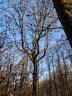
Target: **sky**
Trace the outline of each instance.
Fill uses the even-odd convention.
[[[55,47],[57,45],[57,43],[61,44],[61,42],[63,42],[63,40],[65,40],[66,39],[66,36],[64,32],[62,29],[59,29],[59,30],[55,30],[49,34],[49,47],[53,48],[54,47],[56,49]],[[6,12],[4,11],[3,14],[1,13],[2,10],[1,10],[1,7],[3,7],[3,10],[4,8],[7,8],[8,5],[7,2],[4,3],[4,2],[1,1],[6,1],[6,0],[0,0],[0,17],[2,17],[3,18],[3,20],[6,20],[8,18],[5,15],[7,13],[8,16],[12,16]],[[2,21],[2,24],[3,24],[2,27],[0,26],[0,30],[2,32],[2,31],[6,30],[6,27],[5,26],[6,26],[5,22]],[[15,27],[17,32],[17,40],[19,40],[20,39],[20,34],[18,33],[19,32],[19,30],[17,30],[16,26]],[[19,54],[18,53],[15,55],[19,61],[21,60],[21,56],[20,53]],[[44,43],[44,39],[42,39],[40,47],[41,46],[42,49],[44,45],[43,43]],[[44,71],[45,71],[45,73],[44,76],[46,76],[46,72],[47,70],[45,71],[46,65],[45,66],[43,64],[45,64],[45,61],[43,62],[43,64],[42,64],[44,66]],[[61,25],[59,21],[57,21],[57,26],[61,26]],[[10,36],[11,39],[13,40],[12,38],[14,38],[11,36],[11,34],[8,33]],[[28,42],[31,42],[31,40],[28,40]],[[31,37],[27,36],[28,39]],[[27,21],[27,18],[25,17],[26,21]],[[8,32],[10,32],[9,30]],[[3,3],[3,6],[2,6]],[[0,19],[0,20],[2,20]],[[3,25],[5,25],[3,26]],[[29,46],[31,46],[29,45]],[[67,61],[67,62],[69,62]],[[4,6],[4,7],[3,6]],[[13,13],[14,14],[14,13]],[[17,16],[17,15],[16,15]],[[12,17],[11,17],[12,18]],[[17,17],[18,18],[18,17]],[[0,25],[1,25],[1,24]],[[14,25],[13,26],[14,26]],[[27,35],[28,35],[28,34]],[[52,35],[51,35],[52,34]],[[21,53],[22,54],[22,53]],[[18,56],[19,55],[19,56]],[[18,56],[18,57],[17,57]],[[19,59],[18,59],[19,58]],[[18,61],[17,61],[18,62]],[[41,66],[40,67],[41,67]],[[43,77],[42,78],[43,78]]]

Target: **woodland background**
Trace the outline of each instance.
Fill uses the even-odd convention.
[[[70,45],[64,32],[62,25],[61,25],[55,10],[53,3],[49,0],[0,0],[0,96],[72,96],[72,50]]]

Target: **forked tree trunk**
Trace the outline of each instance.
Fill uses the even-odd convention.
[[[72,48],[72,1],[70,0],[52,0],[57,13],[60,21],[66,34],[67,38],[68,39],[71,46]]]

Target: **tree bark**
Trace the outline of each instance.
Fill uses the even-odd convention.
[[[55,8],[60,21],[62,25],[68,40],[69,40],[69,42],[72,48],[72,1],[70,0],[52,0]]]
[[[33,96],[37,96],[37,76],[38,78],[37,69],[37,63],[33,62],[34,69],[33,74]]]

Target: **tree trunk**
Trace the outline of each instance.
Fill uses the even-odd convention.
[[[66,34],[67,38],[68,39],[71,46],[72,48],[72,1],[70,0],[52,0],[57,13],[60,21]]]
[[[33,64],[34,68],[33,75],[33,96],[37,96],[37,76],[38,78],[37,74],[38,76],[37,71],[37,63],[34,62]]]

